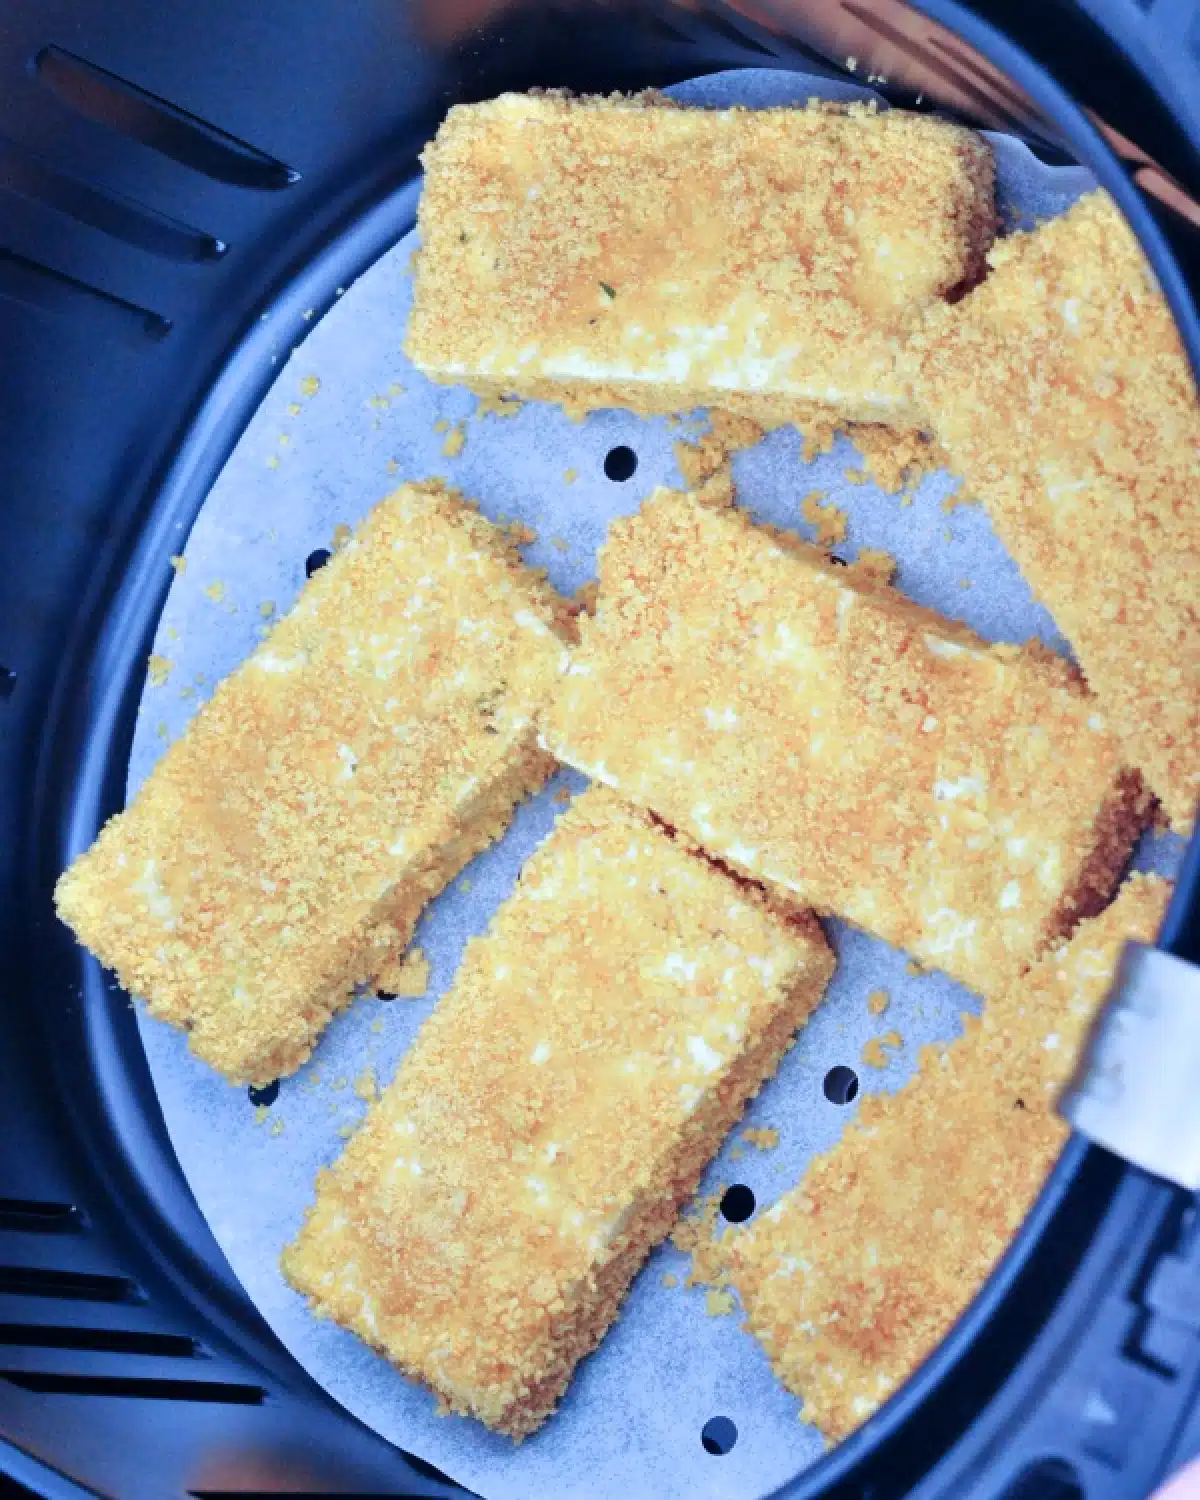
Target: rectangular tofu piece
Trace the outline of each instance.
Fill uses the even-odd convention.
[[[937,311],[913,350],[916,387],[933,429],[1033,588],[1068,637],[1107,721],[1181,833],[1191,828],[1200,790],[1200,403],[1172,317],[1130,229],[1106,194],[1096,191],[1032,233],[1013,235],[995,246],[989,278],[958,306]]]
[[[524,566],[511,541],[455,494],[434,485],[406,485],[380,503],[348,545],[309,581],[294,609],[213,696],[155,768],[129,809],[113,818],[58,882],[57,909],[83,943],[161,1018],[187,1030],[193,1051],[234,1083],[264,1084],[299,1067],[333,1013],[409,939],[422,908],[477,853],[506,828],[516,801],[541,785],[554,764],[537,746],[531,718],[553,682],[573,626],[566,604]]]
[[[1106,901],[1145,817],[1146,796],[1092,700],[1065,663],[1043,651],[991,644],[784,533],[756,526],[741,511],[703,506],[686,494],[659,490],[635,516],[615,521],[601,555],[597,614],[582,621],[581,644],[541,721],[543,741],[556,755],[685,831],[715,856],[824,913],[838,914],[986,994],[1020,972],[1056,937]]]
[[[552,400],[583,409],[616,405],[657,412],[716,405],[773,425],[803,417],[815,403],[858,421],[912,424],[913,415],[896,356],[928,305],[979,276],[994,228],[993,155],[978,134],[930,117],[853,105],[719,110],[680,107],[661,95],[577,99],[557,94],[504,95],[487,103],[455,106],[423,157],[427,174],[418,213],[421,239],[406,352],[427,376],[481,392]]]
[[[822,995],[834,961],[812,915],[778,906],[755,887],[737,881],[601,787],[579,796],[524,868],[515,891],[467,951],[452,989],[429,1017],[391,1084],[334,1167],[319,1176],[314,1207],[282,1262],[286,1276],[320,1313],[351,1329],[452,1407],[518,1439],[534,1430],[554,1408],[579,1360],[599,1343],[648,1251],[667,1234],[705,1166]]]
[[[1035,1200],[1069,1133],[1053,1108],[1106,993],[1125,939],[1154,940],[1171,888],[1156,877],[1135,876],[1103,914],[1082,924],[1071,941],[1044,958],[1015,988],[989,1000],[982,1019],[970,1018],[965,1036],[946,1049],[925,1047],[919,1075],[898,1093],[871,1095],[839,1144],[811,1164],[802,1183],[731,1241],[730,1276],[747,1313],[749,1330],[760,1340],[783,1384],[803,1400],[803,1416],[835,1441],[844,1438],[904,1382],[947,1334],[994,1267]]]

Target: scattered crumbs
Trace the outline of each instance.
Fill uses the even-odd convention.
[[[399,469],[399,464],[394,458],[388,460],[385,466],[385,470],[389,475],[393,475],[397,473]]]
[[[332,537],[332,551],[341,551],[352,538],[352,529],[347,523],[338,523],[334,529]]]
[[[742,1147],[738,1144],[735,1144],[729,1152],[731,1160],[740,1160],[743,1155]]]
[[[598,598],[599,584],[597,580],[593,579],[583,584],[576,591],[573,597],[581,612],[591,615],[595,613]]]
[[[286,409],[288,414],[293,417],[298,416],[302,410],[301,404],[296,402],[292,402],[288,404]]]
[[[280,460],[278,454],[271,454],[266,461],[266,466],[270,469],[278,469],[280,466]]]
[[[923,977],[926,972],[919,963],[910,959],[905,966],[905,973],[912,977]]]
[[[264,617],[269,617],[274,613],[276,606],[274,600],[263,600],[259,606],[259,613]]]
[[[276,1118],[271,1123],[269,1127],[269,1134],[273,1137],[277,1137],[283,1133],[284,1129],[284,1120],[281,1118]]]
[[[348,1086],[349,1081],[345,1076],[339,1075],[332,1082],[331,1087],[333,1091],[338,1092],[344,1091]]]
[[[292,441],[291,435],[285,432],[281,432],[278,437],[278,444],[282,447],[287,447],[291,445]]]
[[[880,1037],[871,1039],[863,1048],[862,1059],[865,1064],[876,1069],[882,1069],[888,1066],[891,1059],[886,1049],[898,1049],[902,1044],[902,1039],[898,1032],[890,1031]]]
[[[968,493],[964,484],[960,483],[958,487],[942,500],[941,509],[948,514],[960,506],[977,504],[975,497]]]
[[[970,579],[963,578],[958,581],[958,587],[962,590],[968,590],[972,588],[972,583]]]
[[[178,630],[172,625],[167,625],[165,634],[168,640],[173,642],[179,640],[180,636]]]
[[[867,483],[869,478],[867,471],[863,468],[847,468],[843,470],[843,477],[847,483],[855,485],[861,485]]]
[[[559,552],[564,553],[568,550],[569,544],[567,540],[560,536],[554,536],[550,538],[551,545]]]
[[[373,1101],[377,1096],[379,1091],[374,1069],[368,1065],[356,1079],[354,1083],[354,1091],[357,1097],[367,1102]]]
[[[321,385],[319,378],[312,373],[303,377],[300,382],[299,388],[302,396],[309,398],[313,397],[319,392]]]
[[[459,882],[458,888],[460,892],[464,894],[469,893],[472,888],[472,881],[467,877],[463,877]]]
[[[306,321],[311,321],[315,314],[315,308],[309,308],[302,311],[302,318]]]
[[[895,576],[898,565],[894,556],[885,550],[876,548],[862,548],[853,562],[848,565],[848,570],[862,580],[886,585],[890,585]]]
[[[382,1033],[383,1029],[383,1023],[381,1018],[376,1018],[371,1022],[370,1027],[371,1032],[378,1035]]]
[[[946,543],[953,543],[953,531],[949,528],[945,528],[943,532],[943,538]]]
[[[187,700],[191,698],[195,695],[195,689],[192,687],[186,687],[180,690],[180,699]]]
[[[896,494],[907,486],[911,490],[928,474],[947,466],[947,455],[941,446],[914,429],[899,430],[876,424],[851,424],[846,433],[861,455],[863,473],[887,494]]]
[[[450,427],[450,421],[445,418],[438,418],[433,425],[433,431],[436,433],[445,433]]]
[[[430,964],[422,949],[414,946],[398,962],[393,960],[375,977],[374,986],[377,993],[389,994],[405,998],[416,998],[424,995],[428,987],[430,975]]]
[[[187,563],[186,557],[179,555],[172,555],[169,559],[170,565],[178,576],[182,576],[186,573]]]
[[[156,727],[155,732],[158,738],[166,742],[169,737],[169,728],[166,721],[160,720]]]
[[[669,1288],[675,1288],[678,1284],[678,1278],[673,1272],[667,1272],[662,1275],[661,1281],[663,1286]]]
[[[173,659],[153,652],[148,658],[148,678],[150,686],[157,687],[165,685],[174,667]]]
[[[822,503],[820,491],[812,491],[802,501],[801,512],[804,519],[816,529],[818,545],[828,548],[842,542],[846,536],[849,517],[835,505]]]
[[[465,447],[466,439],[465,425],[459,422],[447,432],[442,447],[443,454],[448,457],[456,457],[460,455]]]
[[[405,388],[401,383],[394,381],[387,386],[387,394],[390,399],[404,394]]]
[[[220,580],[216,580],[205,588],[204,592],[214,603],[220,603],[225,599],[226,589],[224,582]]]
[[[385,410],[390,408],[391,401],[387,396],[380,394],[374,394],[368,398],[368,406],[376,410]]]
[[[357,1127],[353,1124],[344,1124],[338,1128],[337,1135],[342,1139],[349,1139]]]
[[[515,396],[492,395],[479,398],[474,413],[476,417],[491,415],[499,417],[508,417],[516,414],[521,408],[522,402]]]
[[[732,500],[732,480],[730,465],[733,455],[758,443],[764,435],[764,429],[751,419],[715,410],[712,414],[710,430],[694,441],[680,440],[673,447],[676,462],[689,488],[697,491],[716,481],[715,490],[729,489]]]
[[[322,1074],[322,1070],[320,1065],[315,1065],[309,1074],[302,1078],[299,1085],[307,1091],[313,1091],[319,1086]]]
[[[566,787],[561,787],[554,793],[553,800],[557,805],[567,805],[572,799],[572,795],[570,789]]]
[[[742,1132],[741,1140],[761,1151],[773,1150],[778,1146],[780,1138],[778,1129],[771,1127],[753,1127]]]
[[[900,503],[902,507],[907,508],[913,504],[913,496],[911,492],[907,492],[901,496]]]
[[[734,1312],[734,1298],[730,1291],[723,1287],[709,1289],[706,1294],[705,1305],[706,1315],[711,1317],[724,1316]]]
[[[255,1105],[253,1123],[255,1127],[261,1126],[268,1118],[269,1114],[269,1106],[262,1104]]]
[[[575,483],[578,477],[578,470],[572,467],[565,470],[563,478],[565,483],[570,484]]]
[[[719,1185],[714,1193],[696,1200],[694,1212],[678,1221],[671,1237],[676,1247],[691,1257],[691,1266],[685,1281],[687,1287],[701,1286],[720,1287],[728,1282],[728,1250],[727,1237],[734,1231],[730,1225],[718,1238],[713,1236],[725,1185]]]
[[[538,540],[538,535],[537,531],[523,522],[516,520],[509,523],[505,528],[509,535],[518,546],[528,545]]]
[[[887,991],[882,989],[875,989],[867,997],[867,1008],[870,1013],[877,1016],[882,1016],[888,1008],[890,1001],[890,997]]]

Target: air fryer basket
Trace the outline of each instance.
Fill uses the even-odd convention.
[[[12,0],[0,16],[0,462],[6,564],[0,604],[0,1472],[44,1495],[465,1494],[428,1465],[397,1452],[332,1404],[277,1343],[232,1276],[189,1192],[169,1147],[127,999],[54,921],[49,892],[65,859],[121,801],[142,672],[169,574],[164,564],[275,372],[280,346],[412,224],[419,149],[451,102],[539,84],[593,91],[661,85],[721,68],[773,66],[882,75],[895,103],[945,109],[979,124],[1024,135],[1047,160],[1083,160],[1113,193],[1143,240],[1196,363],[1200,352],[1200,11],[1185,3],[904,4],[902,0],[753,4],[469,4],[451,0],[181,5],[174,0]],[[1140,1497],[1170,1464],[1200,1449],[1200,1234],[1189,1196],[1075,1137],[1003,1264],[943,1346],[875,1420],[787,1490],[794,1497]],[[1196,841],[1159,945],[1200,959]]]

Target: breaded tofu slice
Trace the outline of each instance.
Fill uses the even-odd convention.
[[[517,801],[543,783],[554,764],[537,746],[531,718],[552,684],[573,626],[566,603],[523,565],[511,541],[455,493],[430,484],[403,486],[377,506],[353,539],[308,583],[294,609],[213,696],[155,768],[129,809],[113,818],[58,882],[57,909],[83,943],[161,1018],[187,1030],[193,1052],[235,1083],[263,1084],[300,1066],[333,1013],[409,939],[421,910],[469,860],[505,829]]]
[[[729,865],[826,914],[837,914],[986,994],[1017,976],[1048,944],[1105,903],[1145,818],[1148,799],[1092,700],[1068,665],[1046,651],[991,644],[789,535],[753,524],[743,512],[700,504],[686,494],[659,490],[636,516],[616,520],[601,553],[597,613],[582,621],[581,644],[541,721],[543,743],[557,756],[680,828]]]
[[[1070,641],[1103,714],[1180,832],[1189,830],[1200,795],[1200,403],[1172,317],[1130,230],[1107,194],[1088,194],[1062,217],[996,244],[988,279],[957,307],[937,310],[913,351],[916,385],[930,424],[972,493],[982,500],[1002,541]]]
[[[588,98],[515,94],[453,108],[423,158],[427,173],[418,214],[421,240],[406,351],[427,376],[489,394],[516,394],[585,409],[615,405],[660,412],[715,405],[772,425],[796,420],[817,404],[856,421],[910,424],[914,418],[895,357],[927,307],[979,276],[994,225],[992,151],[976,133],[929,117],[853,104],[758,110],[685,108],[658,94]]]
[[[532,858],[484,936],[471,940],[452,989],[427,1020],[391,1084],[334,1167],[318,1178],[315,1204],[282,1262],[287,1279],[322,1313],[357,1333],[453,1408],[519,1440],[539,1426],[556,1405],[578,1361],[600,1342],[646,1254],[667,1234],[706,1164],[824,992],[834,961],[812,915],[778,906],[754,886],[736,880],[601,787],[579,796]]]
[[[732,1241],[730,1276],[746,1310],[749,1330],[760,1340],[780,1380],[803,1401],[803,1416],[833,1441],[845,1437],[901,1385],[949,1331],[1001,1257],[1031,1206],[1070,1131],[1054,1112],[1054,1102],[1071,1075],[1092,1019],[1104,1000],[1125,940],[1153,941],[1171,889],[1157,877],[1134,876],[1104,913],[1082,924],[1072,939],[1041,960],[1019,985],[990,999],[981,1020],[969,1018],[966,1035],[948,1048],[925,1047],[918,1076],[897,1093],[870,1096],[838,1145],[812,1162],[802,1183]]]

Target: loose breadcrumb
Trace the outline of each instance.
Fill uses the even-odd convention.
[[[958,306],[934,317],[913,350],[916,389],[940,438],[1034,590],[1071,642],[1102,713],[1181,831],[1189,830],[1200,793],[1200,535],[1200,404],[1174,321],[1133,234],[1106,193],[1084,195],[1065,215],[997,244],[989,277]]]
[[[664,1287],[673,1288],[678,1285],[678,1277],[673,1273],[667,1272],[662,1274],[661,1283]]]
[[[1015,986],[991,997],[981,1019],[969,1018],[965,1036],[947,1048],[926,1047],[918,1075],[899,1092],[868,1096],[840,1144],[811,1163],[803,1181],[730,1243],[731,1276],[749,1321],[783,1383],[803,1401],[803,1416],[837,1441],[866,1419],[920,1364],[954,1324],[1008,1245],[1069,1133],[1052,1108],[1105,993],[1125,939],[1152,940],[1166,907],[1170,887],[1155,877],[1135,876],[1103,914],[1082,924],[1070,942],[1055,949]],[[1060,1039],[1055,1049],[1044,1046],[1051,1033]]]
[[[465,424],[459,422],[447,432],[442,445],[442,453],[448,457],[458,457],[462,452],[466,443],[466,435]]]
[[[458,496],[430,485],[403,487],[379,505],[353,538],[308,582],[296,606],[213,696],[159,762],[130,809],[112,820],[58,883],[59,914],[155,1015],[184,1028],[196,1053],[234,1082],[266,1083],[299,1067],[328,1020],[397,948],[405,946],[424,905],[507,826],[515,803],[546,780],[554,763],[537,748],[532,716],[563,662],[574,620],[566,603],[525,568],[509,541]]]
[[[887,1049],[898,1049],[902,1044],[902,1039],[898,1033],[891,1031],[879,1037],[869,1039],[862,1050],[862,1062],[874,1069],[884,1070],[893,1060]]]
[[[568,484],[574,484],[578,477],[578,471],[574,468],[569,468],[564,471],[564,482]]]
[[[535,1429],[554,1408],[576,1364],[602,1337],[648,1251],[665,1237],[711,1156],[824,991],[833,959],[812,916],[784,910],[699,857],[603,788],[579,796],[530,860],[484,936],[469,942],[453,988],[427,1020],[396,1075],[332,1170],[321,1173],[308,1221],[282,1260],[286,1276],[321,1313],[352,1329],[458,1410],[518,1439]]]
[[[390,962],[378,971],[374,979],[375,992],[400,998],[419,998],[427,992],[431,970],[429,962],[422,949],[415,947]]]
[[[224,601],[226,597],[226,584],[221,580],[216,580],[204,589],[204,593],[215,603],[220,603]]]
[[[985,643],[971,632],[838,565],[792,535],[754,525],[740,510],[710,508],[661,489],[635,515],[614,520],[601,555],[598,613],[581,617],[581,643],[540,721],[544,745],[561,759],[653,811],[737,869],[825,912],[840,915],[981,991],[1016,976],[1052,941],[1106,901],[1147,814],[1147,797],[1069,665],[1043,651]]]
[[[160,687],[165,685],[170,676],[175,664],[173,660],[163,655],[153,652],[147,659],[147,674],[149,685],[153,687]]]
[[[823,503],[820,491],[812,491],[802,501],[801,512],[804,519],[816,529],[816,543],[826,550],[845,540],[848,524],[848,515],[832,503]]]
[[[741,1140],[761,1151],[773,1150],[778,1146],[780,1137],[778,1129],[771,1127],[756,1127],[747,1129],[742,1133]]]
[[[872,582],[888,586],[893,580],[898,568],[897,561],[893,555],[882,549],[870,548],[862,548],[855,559],[848,564],[850,574],[867,583]]]
[[[978,277],[995,226],[992,152],[978,135],[929,116],[813,101],[807,108],[706,110],[681,107],[656,94],[581,100],[551,91],[453,107],[423,158],[426,176],[418,214],[422,239],[406,348],[415,364],[434,380],[562,403],[571,412],[612,405],[671,412],[715,405],[772,425],[801,418],[816,403],[829,403],[850,419],[911,423],[910,403],[896,357],[925,308]]]
[[[705,1314],[711,1317],[728,1315],[734,1311],[735,1302],[731,1293],[726,1288],[712,1288],[707,1291],[705,1301]]]
[[[309,374],[302,378],[299,386],[301,394],[306,398],[314,397],[319,391],[321,387],[320,379],[315,374]]]
[[[172,555],[169,559],[170,565],[178,576],[182,576],[186,572],[187,566],[187,558],[181,555]]]
[[[882,1016],[888,1009],[890,1002],[890,997],[888,991],[881,989],[877,989],[870,992],[867,998],[867,1008],[870,1013],[877,1016]]]

